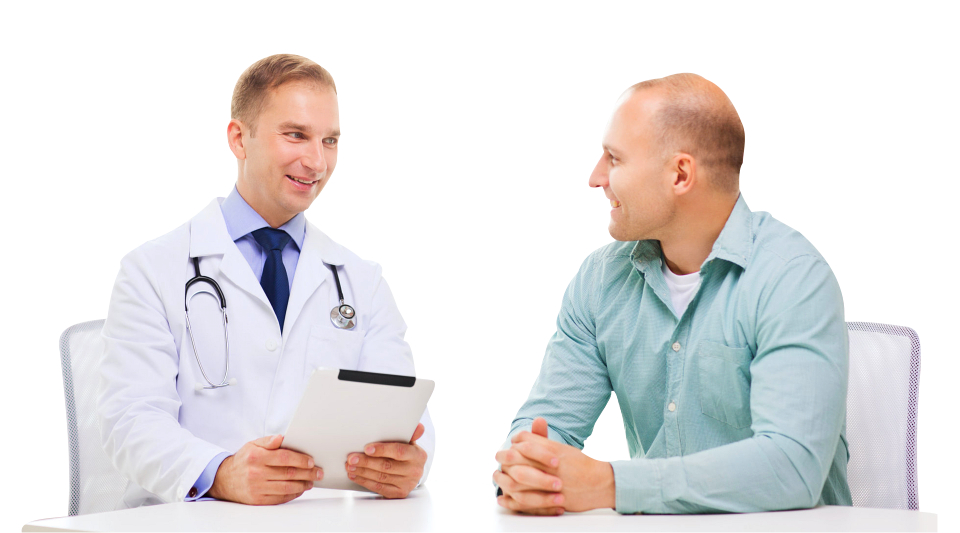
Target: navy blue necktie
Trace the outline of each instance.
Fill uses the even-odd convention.
[[[260,283],[277,316],[281,332],[283,328],[284,320],[289,297],[289,286],[287,274],[282,259],[282,250],[291,238],[289,234],[282,230],[266,227],[252,232],[255,239],[265,252],[266,256]]]

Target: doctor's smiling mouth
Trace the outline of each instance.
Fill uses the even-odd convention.
[[[311,180],[307,178],[298,176],[293,176],[288,174],[284,176],[293,183],[297,190],[304,191],[309,191],[313,186],[323,180],[321,179],[317,179]]]

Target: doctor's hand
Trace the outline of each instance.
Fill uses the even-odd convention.
[[[498,504],[511,510],[531,514],[561,514],[565,511],[579,512],[597,508],[616,508],[615,480],[611,463],[594,460],[575,447],[547,439],[547,422],[542,418],[536,418],[531,432],[523,431],[511,438],[512,446],[508,449],[499,451],[495,457],[501,464],[501,471],[494,471],[494,479],[504,494],[498,498]]]
[[[309,456],[285,449],[280,449],[283,439],[282,435],[263,437],[247,443],[235,454],[226,458],[221,464],[208,495],[218,499],[257,505],[268,505],[284,503],[299,497],[307,490],[313,488],[314,481],[322,479],[323,475],[322,469],[315,467],[313,459]]]
[[[379,442],[366,445],[363,453],[349,453],[345,466],[349,478],[356,483],[387,498],[405,498],[418,484],[423,475],[427,454],[416,442],[423,434],[425,430],[423,424],[418,424],[409,444],[398,442]]]

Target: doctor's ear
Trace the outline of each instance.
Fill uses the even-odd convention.
[[[244,146],[245,135],[249,135],[249,130],[245,127],[243,123],[236,119],[232,119],[229,123],[227,132],[228,144],[233,153],[238,160],[242,160],[246,159],[245,147]]]

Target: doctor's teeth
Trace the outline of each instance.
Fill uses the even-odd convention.
[[[610,202],[612,207],[615,208],[617,208],[621,206],[620,202],[615,200],[611,200]]]

